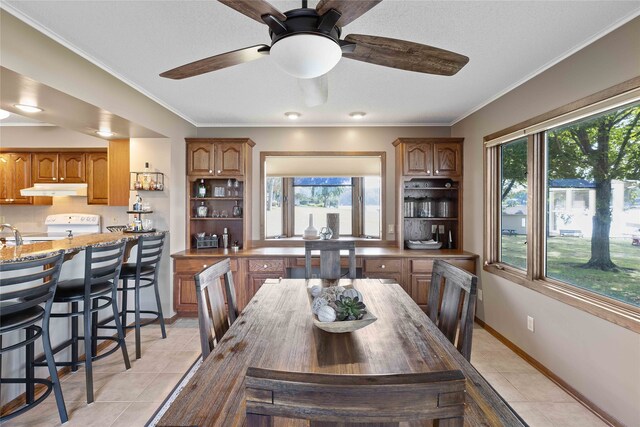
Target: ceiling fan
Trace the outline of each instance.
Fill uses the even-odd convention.
[[[306,0],[302,0],[302,7],[282,13],[265,0],[217,0],[247,16],[268,26],[272,46],[261,44],[217,55],[186,64],[162,73],[161,78],[182,79],[218,70],[258,59],[268,55],[287,73],[300,79],[314,79],[300,82],[302,91],[311,96],[315,105],[326,101],[326,73],[332,69],[342,57],[403,70],[447,76],[455,75],[470,60],[466,56],[427,45],[401,40],[369,35],[351,34],[341,39],[342,27],[350,23],[378,4],[381,0],[320,0],[315,9],[308,8]]]

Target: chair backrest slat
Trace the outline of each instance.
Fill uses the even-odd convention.
[[[475,311],[477,288],[477,277],[471,273],[441,260],[434,260],[432,278],[428,296],[427,315],[445,335],[449,341],[453,343],[466,359],[470,361],[474,315]]]
[[[231,269],[230,259],[225,259],[204,269],[194,276],[195,281],[201,346],[203,358],[207,357],[215,346],[215,342],[219,342],[238,316],[235,291]],[[227,297],[228,311],[225,307],[225,293]],[[221,278],[224,282],[224,292],[222,287]]]
[[[116,282],[121,270],[126,242],[124,241],[119,241],[112,244],[96,246],[88,246],[85,251],[85,295],[88,301],[91,288],[94,284],[110,281],[116,286]]]
[[[379,375],[343,375],[277,371],[249,367],[245,376],[247,426],[269,425],[273,416],[323,422],[364,423],[386,423],[411,422],[426,420],[439,420],[442,425],[463,426],[465,391],[465,377],[460,370],[427,373]]]
[[[51,308],[55,291],[64,257],[64,253],[61,252],[52,256],[24,262],[8,263],[0,264],[0,300],[4,302],[2,308],[2,314],[10,314],[22,311],[44,303],[45,307],[45,321],[47,321]],[[34,274],[33,269],[42,269]]]
[[[159,271],[158,265],[162,257],[165,235],[164,233],[159,235],[144,235],[139,237],[137,246],[136,267],[138,270],[138,275],[140,275],[140,270],[144,267],[153,267],[154,274],[156,281]]]
[[[347,250],[349,254],[349,268],[348,279],[356,279],[355,241],[338,241],[324,240],[322,241],[305,241],[305,278],[309,280],[312,276],[312,264],[311,259],[312,251],[316,250],[320,250],[320,279],[337,279],[341,278],[340,250]]]

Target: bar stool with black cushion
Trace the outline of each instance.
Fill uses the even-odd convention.
[[[312,278],[312,264],[311,259],[312,251],[320,250],[320,275],[316,278],[325,279],[339,279],[343,276],[341,272],[340,251],[347,250],[349,255],[349,269],[347,278],[356,279],[355,241],[349,241],[321,240],[319,241],[305,241],[305,278],[308,279]]]
[[[156,322],[160,323],[162,338],[166,338],[166,332],[158,285],[159,264],[162,256],[165,235],[143,235],[138,238],[136,263],[124,263],[120,275],[122,286],[117,289],[122,292],[122,299],[121,322],[125,329],[135,329],[136,359],[141,358],[140,328]],[[140,290],[149,287],[154,287],[157,311],[147,310],[140,310]],[[128,310],[128,295],[129,291],[134,291],[134,310]],[[130,326],[127,322],[127,314],[134,314],[134,324]],[[148,314],[155,317],[143,322],[140,314]],[[133,282],[131,287],[129,281]]]
[[[68,418],[51,346],[49,331],[49,319],[64,254],[60,253],[56,255],[31,261],[0,264],[0,384],[26,384],[26,404],[0,417],[0,424],[23,413],[45,400],[53,389],[61,422],[65,423]],[[26,346],[26,378],[3,378],[1,372],[3,354]],[[34,359],[34,345],[36,340],[41,337],[47,367],[51,379],[35,378]],[[26,331],[25,339],[6,347],[2,345],[2,337],[18,334],[22,330]],[[46,389],[36,400],[35,396],[35,384],[44,385]]]
[[[92,362],[108,357],[120,348],[126,369],[130,369],[130,363],[126,347],[125,337],[118,314],[117,297],[117,281],[121,270],[126,241],[121,241],[114,244],[88,246],[85,250],[85,269],[84,278],[60,281],[54,297],[54,303],[60,303],[71,304],[71,312],[50,314],[52,318],[71,318],[71,338],[57,346],[53,351],[54,355],[71,346],[71,361],[57,361],[56,366],[70,366],[72,371],[77,371],[78,367],[84,364],[85,368],[87,396],[87,403],[94,402]],[[98,324],[98,311],[111,308],[117,335],[98,335],[98,329],[104,327]],[[98,340],[115,342],[115,346],[102,354],[97,355],[97,346]],[[79,343],[82,339],[84,343],[84,362],[79,357]],[[83,336],[79,335],[78,317],[83,316]],[[84,306],[79,310],[79,302]]]
[[[473,325],[475,313],[477,288],[477,276],[442,260],[435,260],[433,265],[432,278],[428,296],[427,315],[447,338],[469,362],[470,361],[472,341]]]

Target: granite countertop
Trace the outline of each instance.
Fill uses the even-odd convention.
[[[171,255],[174,258],[217,257],[305,257],[305,247],[275,246],[273,247],[260,247],[244,249],[234,252],[228,249],[222,249],[218,248],[210,249],[190,249],[178,252]],[[356,247],[356,256],[386,258],[478,258],[477,254],[461,250],[451,249],[427,250],[416,250],[402,249],[395,247],[366,247]]]
[[[65,254],[74,253],[84,249],[88,246],[94,246],[105,245],[120,241],[127,241],[136,240],[143,235],[152,235],[165,234],[159,230],[158,232],[140,233],[125,233],[121,232],[105,233],[99,233],[77,236],[71,239],[66,238],[58,240],[25,244],[18,246],[8,246],[0,249],[0,264],[5,263],[25,261],[50,256],[63,251]]]

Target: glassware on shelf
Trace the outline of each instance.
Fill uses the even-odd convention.
[[[153,228],[153,220],[151,219],[146,218],[142,220],[142,226],[144,230],[152,230]]]
[[[234,205],[232,211],[232,216],[237,218],[242,216],[242,209],[239,205],[237,200],[235,203],[235,207]]]
[[[145,190],[150,190],[152,180],[150,172],[149,163],[150,162],[145,162],[144,172],[142,175],[142,189]]]
[[[228,218],[228,214],[227,210],[222,210],[220,216],[222,218]]]
[[[227,184],[227,190],[226,194],[229,198],[230,197],[233,195],[232,187],[233,189],[233,183],[232,179],[228,179]]]
[[[239,181],[237,180],[235,180],[234,185],[234,195],[235,197],[239,197],[240,195],[240,189]]]
[[[197,197],[201,198],[205,198],[206,196],[206,186],[204,182],[204,179],[201,179],[197,189]]]
[[[205,202],[201,202],[200,206],[197,207],[197,216],[201,218],[205,218],[207,216],[208,212],[208,207],[203,203]]]
[[[139,195],[136,195],[136,198],[132,208],[133,211],[141,211],[143,210],[142,199]]]
[[[220,214],[218,210],[214,209],[212,212],[212,217],[215,218],[219,218],[220,216]]]

